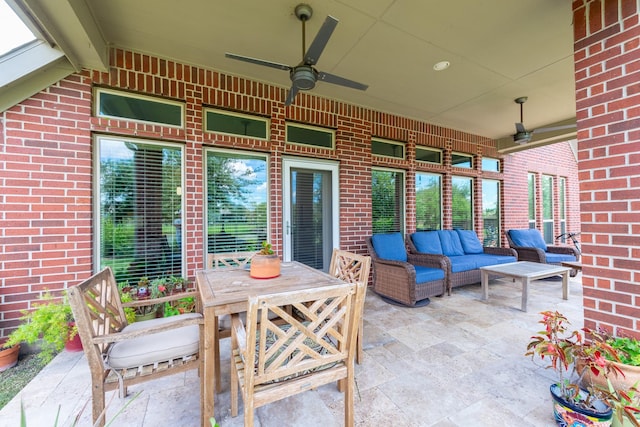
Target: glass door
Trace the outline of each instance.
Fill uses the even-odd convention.
[[[283,212],[284,240],[283,257],[284,261],[298,261],[319,270],[328,271],[333,247],[339,243],[339,217],[338,164],[333,162],[306,160],[291,158],[283,158]]]

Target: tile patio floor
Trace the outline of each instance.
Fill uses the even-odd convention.
[[[555,308],[565,314],[576,328],[582,327],[582,287],[579,275],[571,279],[569,301],[561,300],[561,281],[535,281],[530,290],[528,312],[520,311],[520,285],[507,280],[492,280],[488,302],[481,301],[480,285],[473,285],[455,289],[452,296],[432,299],[431,305],[420,308],[404,308],[387,304],[370,290],[367,295],[364,314],[364,361],[356,369],[357,393],[355,401],[355,417],[357,426],[434,426],[443,427],[466,426],[554,426],[548,389],[553,378],[550,373],[523,356],[529,337],[538,330],[539,311]],[[91,417],[90,381],[87,363],[82,353],[62,352],[22,392],[0,411],[0,426],[19,426],[20,400],[24,402],[29,426],[51,426],[60,407],[60,426],[70,426],[79,413],[79,426],[89,426]],[[141,393],[115,420],[113,426],[197,426],[199,422],[199,382],[196,371],[130,387],[130,394]],[[309,426],[341,426],[343,422],[343,405],[342,396],[333,384],[259,408],[256,412],[256,427]],[[242,408],[237,418],[230,417],[228,342],[223,340],[223,393],[216,397],[216,416],[222,427],[243,426]],[[115,396],[109,406],[108,419],[114,416],[125,402]]]

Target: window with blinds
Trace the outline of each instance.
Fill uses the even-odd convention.
[[[536,228],[536,190],[535,173],[528,173],[528,213],[529,229],[533,229]]]
[[[416,231],[441,230],[441,176],[437,174],[422,173],[418,172],[416,175]]]
[[[469,230],[473,230],[473,201],[472,197],[473,179],[466,177],[458,177],[454,176],[452,179],[452,225],[454,229],[456,228]]]
[[[558,186],[559,195],[558,199],[559,205],[560,234],[563,234],[567,232],[566,225],[566,178],[560,176]],[[566,243],[567,239],[564,237],[562,237],[561,242]]]
[[[372,169],[372,211],[373,233],[398,232],[404,233],[404,173],[400,171],[377,169]]]
[[[486,179],[482,181],[482,203],[483,225],[484,234],[483,237],[483,246],[491,246],[496,247],[500,246],[500,181],[486,180]]]
[[[554,244],[554,235],[553,198],[553,177],[548,175],[542,175],[542,199],[543,221],[543,233],[544,239],[547,244]]]
[[[267,202],[268,198],[267,163],[267,155],[213,150],[207,150],[205,154],[206,170],[206,240],[208,253],[238,252],[259,250],[263,241],[268,240]]]
[[[111,266],[118,282],[128,281],[134,286],[142,276],[151,279],[167,275],[182,276],[182,213],[183,201],[182,191],[183,183],[183,148],[177,145],[101,136],[97,138],[97,171],[99,178],[96,201],[98,237],[96,256],[99,269]]]

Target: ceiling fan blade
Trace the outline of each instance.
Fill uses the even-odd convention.
[[[323,72],[318,72],[318,79],[325,82],[343,86],[355,89],[362,90],[366,90],[369,86],[364,84],[335,75]]]
[[[527,131],[523,124],[524,123],[515,123],[515,125],[517,133],[526,133]]]
[[[576,124],[566,124],[568,125],[563,125],[548,127],[538,128],[533,130],[532,132],[535,133],[553,132],[554,131],[570,129],[574,129],[577,127]]]
[[[225,53],[225,57],[246,62],[255,64],[288,71],[293,68],[287,65],[259,59],[238,55],[231,53]]]
[[[298,92],[298,87],[294,85],[292,85],[290,89],[286,99],[284,105],[287,106],[291,105],[294,99]]]
[[[307,50],[303,60],[305,65],[315,65],[326,46],[333,32],[339,21],[335,18],[331,16],[328,16],[311,44]]]

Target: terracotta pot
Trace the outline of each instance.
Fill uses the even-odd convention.
[[[80,337],[81,336],[77,333],[72,337],[74,338],[68,339],[65,343],[65,348],[67,351],[74,352],[82,351],[83,349],[82,343]],[[76,323],[70,321],[69,326],[73,327]]]
[[[252,258],[250,266],[250,275],[252,278],[265,279],[277,277],[280,275],[280,258],[275,254],[271,255],[256,255]]]
[[[627,390],[636,384],[640,384],[640,367],[620,363],[612,361],[608,361],[607,363],[617,366],[624,374],[624,376],[618,375],[616,371],[612,371],[609,375],[609,379],[616,390]],[[589,370],[585,374],[583,381],[583,386],[593,383],[593,384],[606,390],[608,390],[607,379],[602,373],[595,377]]]
[[[0,372],[4,371],[16,365],[17,363],[20,349],[20,345],[18,344],[8,348],[4,348],[0,347]]]

